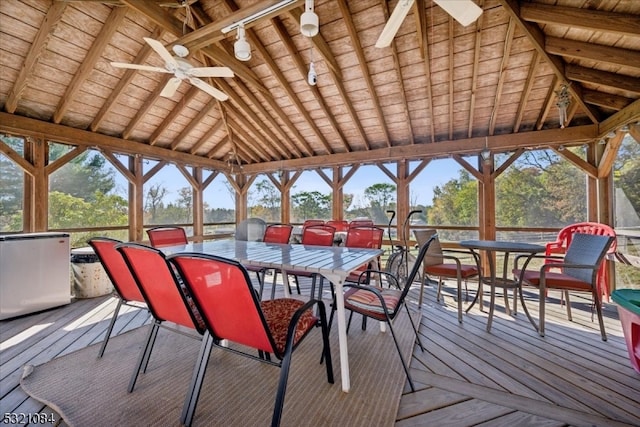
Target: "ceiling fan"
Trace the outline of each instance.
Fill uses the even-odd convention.
[[[483,11],[480,7],[471,0],[432,0],[448,13],[463,26],[467,26],[476,21]],[[399,0],[375,45],[378,48],[388,47],[393,39],[406,16],[416,0]]]
[[[151,47],[165,62],[164,68],[144,65],[115,62],[110,62],[113,67],[174,74],[174,76],[167,83],[160,94],[160,96],[167,97],[172,97],[183,80],[187,80],[192,84],[220,101],[224,101],[228,99],[228,95],[200,79],[199,77],[234,77],[233,71],[227,67],[194,67],[185,59],[189,53],[188,49],[181,45],[173,45],[173,49],[175,56],[168,51],[161,42],[154,39],[144,37],[144,39]]]

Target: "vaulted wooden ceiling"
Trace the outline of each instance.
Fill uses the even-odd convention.
[[[274,16],[246,25],[253,56],[247,63],[234,59],[235,30],[223,35],[221,28],[278,1],[224,0],[104,0],[100,1],[2,0],[0,4],[0,105],[0,129],[5,132],[30,133],[62,141],[101,147],[115,152],[132,153],[178,161],[190,165],[225,169],[231,152],[236,154],[247,172],[477,153],[487,144],[494,151],[595,141],[626,124],[637,134],[640,120],[640,0],[473,0],[484,10],[477,22],[464,28],[430,0],[417,0],[390,47],[377,49],[374,45],[397,1],[379,0],[315,0],[315,9],[320,21],[320,34],[312,38],[301,36],[298,25],[305,1],[299,0]],[[167,47],[178,43],[190,48],[189,62],[197,66],[229,66],[236,75],[232,78],[214,78],[207,81],[230,96],[223,103],[184,81],[171,99],[159,95],[170,75],[114,68],[113,61],[164,67],[162,59],[143,41],[144,36],[158,39]],[[561,84],[568,84],[571,97],[566,128],[560,129],[556,96]],[[307,75],[312,58],[319,78],[315,87],[307,84]]]

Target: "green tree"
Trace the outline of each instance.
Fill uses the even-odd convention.
[[[57,191],[62,193],[69,194],[87,201],[91,201],[97,193],[107,194],[114,190],[116,185],[115,178],[115,171],[106,167],[106,160],[101,154],[90,151],[86,151],[69,162],[51,175],[49,181],[49,191]],[[69,150],[68,146],[60,144],[50,143],[50,151],[49,156],[52,161],[62,156],[65,152]]]
[[[466,170],[461,170],[457,179],[452,179],[441,186],[435,186],[434,191],[433,204],[427,211],[427,223],[435,226],[440,225],[460,225],[473,226],[477,225],[478,210],[477,207],[477,183]]]
[[[252,198],[255,198],[255,203],[252,203],[251,210],[251,216],[260,217],[267,221],[278,221],[280,216],[281,198],[280,192],[269,179],[263,179],[255,184],[255,190],[251,192]]]
[[[21,168],[8,157],[3,154],[0,154],[0,193],[0,231],[22,231],[23,196],[24,186],[24,173]],[[0,136],[0,139],[11,148],[18,153],[22,153],[25,141],[21,138],[6,136]]]
[[[369,214],[375,223],[384,223],[386,220],[386,216],[385,212],[390,208],[390,204],[396,200],[396,186],[388,183],[377,183],[367,187],[364,191],[364,197],[370,202],[370,212]]]
[[[331,200],[331,195],[327,194],[323,194],[317,191],[312,191],[310,192],[300,192],[291,196],[293,207],[296,214],[295,216],[298,221],[315,218],[330,218]]]

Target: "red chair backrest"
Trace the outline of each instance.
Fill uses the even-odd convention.
[[[285,224],[272,224],[268,225],[265,231],[263,241],[266,243],[282,243],[284,244],[289,243],[291,234],[292,232],[293,226]]]
[[[149,238],[150,242],[153,247],[161,247],[179,245],[188,243],[188,239],[183,228],[179,227],[156,227],[147,230],[147,234]]]
[[[372,226],[361,226],[359,227],[354,227],[349,229],[347,233],[345,247],[381,249],[384,230],[378,227]]]
[[[271,336],[246,270],[238,262],[210,255],[191,253],[174,254],[168,258],[175,265],[198,309],[208,330],[215,339],[225,339],[267,352],[276,354],[275,345]]]
[[[335,228],[337,232],[341,232],[348,231],[349,225],[348,221],[344,220],[330,220],[325,222],[325,224],[331,226]]]
[[[188,309],[188,303],[185,295],[181,290],[177,280],[170,265],[163,254],[157,249],[135,243],[126,243],[117,246],[117,250],[122,254],[151,312],[156,319],[162,321],[170,321],[183,326],[200,330],[197,326],[197,322],[192,311]]]
[[[349,228],[364,226],[373,226],[374,224],[373,220],[369,219],[365,219],[363,220],[352,220],[349,224]]]
[[[325,225],[315,225],[304,228],[303,231],[301,243],[304,244],[322,246],[332,246],[333,244],[335,232],[335,228]]]
[[[97,237],[89,240],[89,244],[93,249],[106,272],[120,298],[125,301],[130,301],[145,302],[144,298],[139,289],[132,275],[121,254],[116,250],[116,246],[122,242],[117,240],[103,237]]]
[[[305,220],[303,224],[303,230],[308,227],[311,226],[322,225],[326,224],[324,220],[314,219],[308,219],[310,220]]]
[[[593,222],[582,222],[569,225],[560,230],[555,242],[546,243],[546,255],[550,255],[554,253],[565,253],[570,244],[574,234],[578,233],[616,237],[615,231],[609,226],[605,224]],[[616,251],[617,247],[617,243],[615,239],[609,248],[608,253],[612,253]]]

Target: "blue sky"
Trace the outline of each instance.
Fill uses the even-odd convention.
[[[430,205],[433,197],[433,187],[442,185],[451,179],[459,177],[460,164],[449,158],[432,160],[411,184],[411,202],[424,205]],[[391,183],[388,177],[376,166],[372,165],[362,165],[344,187],[344,192],[354,194],[354,206],[368,204],[364,198],[364,189],[376,183]],[[159,183],[169,191],[165,202],[174,201],[179,197],[179,190],[190,185],[174,165],[167,165],[144,185],[149,186]],[[234,208],[234,203],[232,198],[223,182],[223,176],[218,176],[204,192],[205,202],[212,206],[218,206],[222,208]],[[303,191],[318,191],[325,194],[329,193],[330,189],[324,180],[319,177],[315,171],[305,171],[296,182],[292,190],[292,194]],[[117,172],[118,194],[126,195],[126,181]],[[146,171],[153,167],[156,162],[149,162],[144,165]],[[392,163],[386,166],[390,171],[396,172]],[[331,172],[329,170],[326,175],[330,176]],[[412,161],[411,165],[418,164]]]

